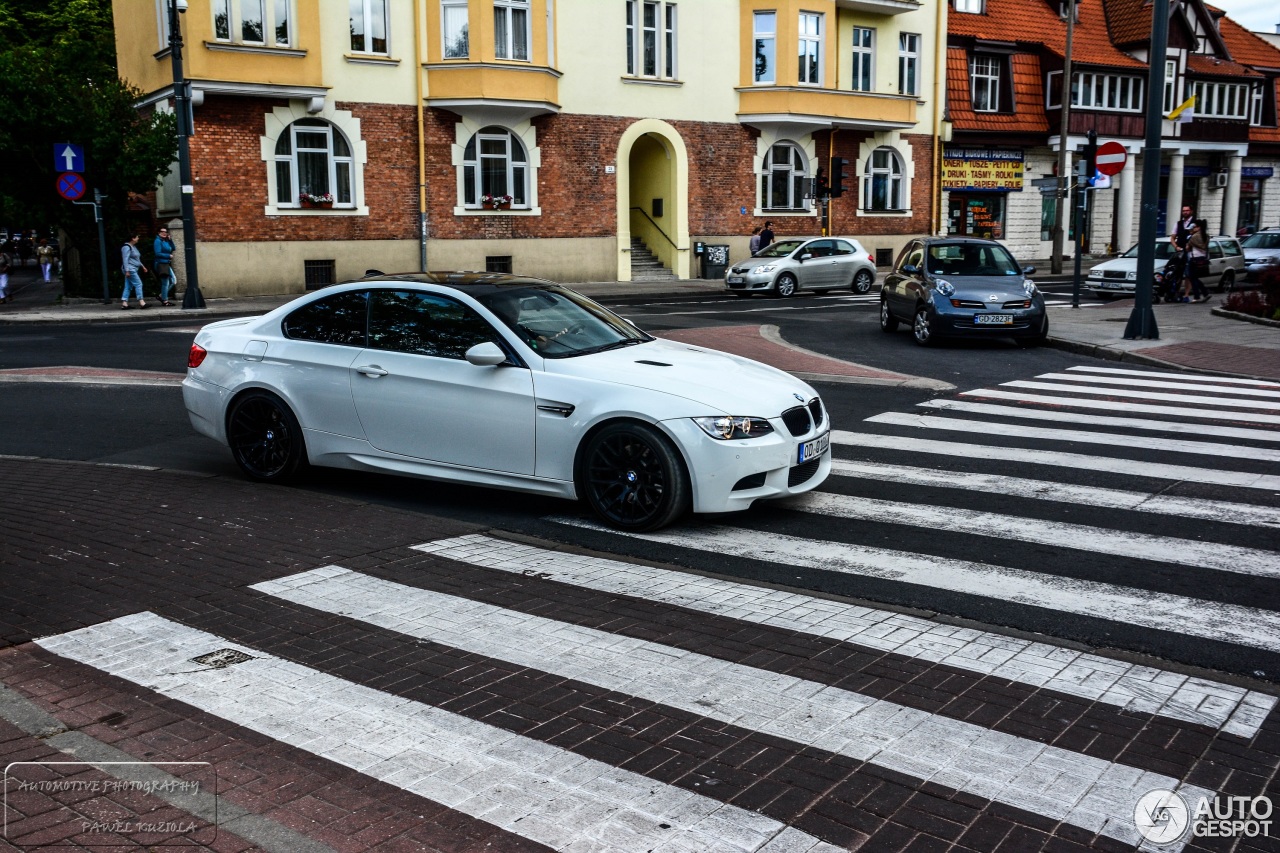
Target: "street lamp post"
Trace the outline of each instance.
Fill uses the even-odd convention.
[[[199,288],[196,254],[196,227],[193,197],[194,191],[189,149],[189,138],[192,132],[192,115],[189,86],[184,77],[179,13],[187,11],[187,0],[169,0],[169,45],[173,72],[175,111],[177,119],[179,175],[181,187],[181,217],[183,225],[185,269],[187,281],[182,305],[183,309],[204,309],[206,305]]]

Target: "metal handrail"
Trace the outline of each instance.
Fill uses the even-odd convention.
[[[664,239],[671,245],[673,249],[679,250],[678,246],[644,210],[640,207],[631,207],[630,210],[638,212],[647,219]]]

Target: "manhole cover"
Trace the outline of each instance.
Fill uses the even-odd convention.
[[[234,649],[222,649],[190,659],[196,663],[214,668],[223,668],[253,659],[253,656]]]

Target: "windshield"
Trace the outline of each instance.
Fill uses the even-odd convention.
[[[930,244],[928,252],[928,273],[953,277],[974,276],[1007,276],[1020,275],[1021,271],[1008,251],[998,244],[974,243],[957,243],[953,244]]]
[[[584,296],[558,286],[503,290],[478,297],[478,301],[491,311],[529,347],[545,358],[566,358],[626,345],[643,343],[653,339],[626,320]]]
[[[1250,236],[1241,243],[1243,248],[1274,249],[1280,248],[1280,233],[1274,232],[1269,233],[1263,232],[1259,232]]]
[[[1168,241],[1161,241],[1156,243],[1155,247],[1154,260],[1160,261],[1169,259],[1178,250]],[[1139,246],[1136,244],[1121,256],[1127,258],[1137,258]]]
[[[756,257],[771,258],[784,257],[789,255],[796,249],[806,241],[800,240],[780,240],[763,249],[757,253]]]

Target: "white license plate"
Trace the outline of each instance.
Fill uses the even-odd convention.
[[[730,284],[739,284],[744,282],[744,277],[729,277],[726,281]]]
[[[798,453],[797,464],[802,464],[815,458],[820,456],[829,449],[830,441],[830,431],[808,442],[801,444],[798,449]]]
[[[1121,286],[1120,282],[1106,281],[1102,285],[1104,288],[1119,289]]]
[[[975,324],[984,325],[1008,325],[1013,323],[1013,314],[993,314],[978,314],[974,315],[974,320]]]

